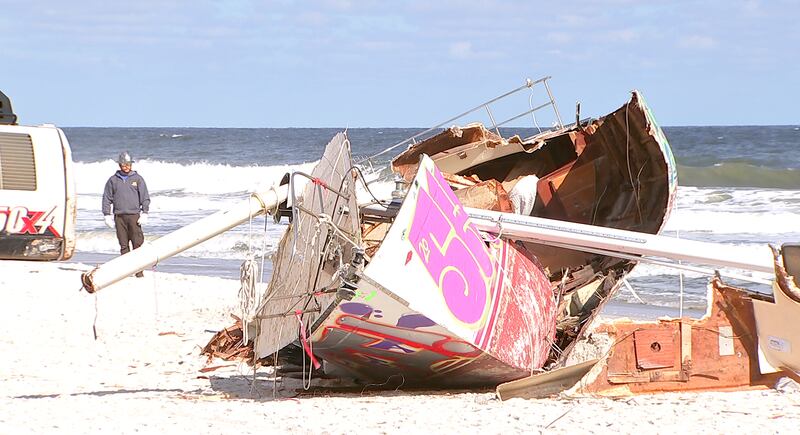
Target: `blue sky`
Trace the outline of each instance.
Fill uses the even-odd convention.
[[[412,0],[402,1],[140,0],[133,2],[0,0],[0,89],[11,97],[22,124],[51,123],[64,126],[327,127],[427,127],[519,85],[528,77],[552,76],[551,85],[563,117],[574,120],[575,101],[582,101],[582,116],[600,116],[622,105],[632,88],[642,91],[661,125],[762,125],[800,123],[800,0],[746,1],[733,0],[687,1],[586,0],[569,2]]]

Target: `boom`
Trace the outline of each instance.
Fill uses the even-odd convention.
[[[591,252],[599,251],[609,255],[614,254],[652,256],[709,265],[734,268],[774,274],[774,262],[768,246],[764,246],[762,251],[723,244],[685,240],[650,234],[535,217],[470,208],[465,209],[479,230],[498,234],[514,239]]]
[[[112,260],[87,273],[82,274],[82,283],[87,292],[93,293],[106,287],[134,273],[156,264],[160,261],[173,256],[245,222],[252,217],[262,214],[267,210],[276,208],[278,204],[286,201],[289,187],[285,185],[262,192],[252,194],[250,198],[227,210],[222,210],[185,227],[179,229],[128,253]]]

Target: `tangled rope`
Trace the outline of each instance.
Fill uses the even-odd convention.
[[[246,345],[249,341],[247,324],[255,315],[258,302],[257,286],[260,276],[260,266],[257,260],[250,254],[240,267],[240,281],[239,298],[242,323],[243,337],[243,341]]]
[[[248,230],[248,253],[240,268],[239,306],[241,315],[243,336],[243,344],[247,344],[250,340],[247,324],[255,318],[257,313],[260,296],[258,292],[258,286],[261,282],[262,277],[261,272],[263,270],[266,245],[266,219],[263,237],[261,263],[258,262],[253,252],[252,233],[253,215],[251,214],[249,219]],[[264,208],[264,201],[257,195],[254,194],[249,197],[249,201],[255,198]],[[264,210],[269,214],[270,210]]]

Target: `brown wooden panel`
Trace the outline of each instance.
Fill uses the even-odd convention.
[[[671,328],[667,329],[655,329],[639,330],[634,332],[634,344],[637,364],[637,368],[644,369],[668,368],[674,366],[676,357],[675,352],[677,348],[677,328]]]
[[[701,319],[663,319],[653,322],[615,321],[599,326],[596,332],[609,334],[614,343],[605,360],[606,366],[598,375],[581,386],[581,391],[612,396],[669,391],[706,390],[722,390],[772,386],[782,373],[763,375],[759,372],[755,335],[755,326],[752,300],[748,294],[734,287],[728,286],[715,277],[711,282],[710,312]],[[719,345],[721,330],[733,332],[728,338],[733,341],[733,353],[725,352],[721,355]],[[654,342],[659,342],[661,349],[658,353],[648,347]],[[672,358],[667,366],[667,354]],[[647,368],[661,363],[661,367]]]

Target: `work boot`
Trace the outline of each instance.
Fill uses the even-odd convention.
[[[135,274],[135,275],[137,278],[141,278],[144,277],[143,272],[144,271],[140,271]]]

